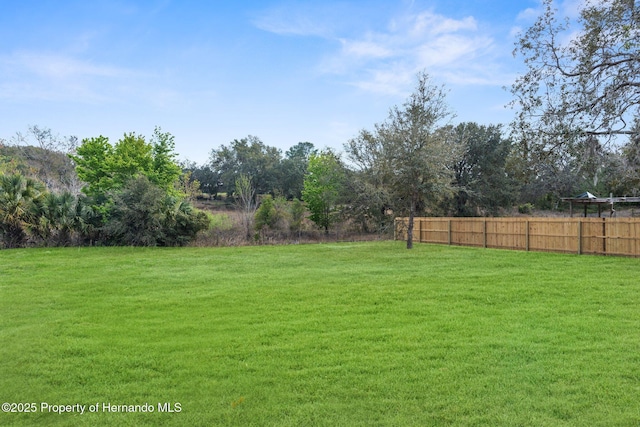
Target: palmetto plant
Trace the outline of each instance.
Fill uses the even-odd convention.
[[[11,248],[23,246],[27,239],[27,230],[34,220],[33,209],[34,203],[44,196],[44,186],[37,181],[31,178],[27,178],[20,174],[14,174],[12,175],[0,175],[0,234],[2,238],[2,242],[5,247]]]
[[[69,244],[76,220],[76,198],[69,192],[64,192],[59,194],[51,193],[47,193],[33,202],[32,209],[33,218],[29,229],[39,236],[48,245],[54,245],[56,246]]]

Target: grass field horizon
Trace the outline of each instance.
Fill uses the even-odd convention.
[[[416,244],[412,251],[405,250],[403,241],[222,248],[43,248],[0,251],[0,402],[38,405],[35,413],[0,413],[0,425],[292,425],[362,426],[381,425],[455,425],[530,426],[636,425],[640,424],[640,265],[637,259],[526,252]],[[153,405],[153,413],[108,412],[102,405]],[[44,412],[42,405],[86,405],[85,414]],[[101,405],[97,413],[87,410],[93,404]]]

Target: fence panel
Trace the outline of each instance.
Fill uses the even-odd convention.
[[[482,219],[475,219],[473,218],[465,219],[456,218],[451,220],[451,243],[456,245],[471,246],[484,246],[484,224]]]
[[[516,218],[505,218],[501,220],[497,220],[494,218],[487,218],[486,222],[487,242],[487,247],[509,249],[527,249],[527,231],[528,223],[525,221],[521,221]]]
[[[640,257],[640,218],[544,218],[525,217],[511,218],[428,218],[415,218],[413,237],[416,242],[447,244],[508,249],[625,256]],[[396,218],[396,239],[406,240],[408,218]]]

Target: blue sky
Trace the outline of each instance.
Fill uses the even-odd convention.
[[[401,104],[413,88],[416,73],[423,70],[449,91],[448,102],[457,116],[453,122],[473,121],[483,124],[509,123],[514,113],[504,106],[511,100],[508,88],[523,67],[521,58],[512,57],[516,32],[534,22],[540,7],[538,0],[438,0],[300,1],[94,0],[90,1],[0,0],[0,138],[8,139],[32,125],[46,126],[61,136],[74,135],[83,138],[104,135],[114,142],[127,131],[150,136],[156,125],[174,135],[179,156],[204,164],[212,149],[252,134],[268,145],[285,150],[300,141],[310,141],[319,148],[331,147],[339,149],[361,129],[385,120],[390,106]],[[576,0],[566,0],[560,6],[568,11],[575,7]]]

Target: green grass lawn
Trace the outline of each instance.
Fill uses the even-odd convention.
[[[36,413],[0,413],[0,425],[187,425],[191,426],[248,425],[404,426],[409,425],[548,426],[628,426],[640,424],[640,260],[425,245],[406,251],[403,242],[226,248],[73,248],[0,251],[0,402],[36,403]],[[104,405],[153,405],[154,413],[106,412]],[[42,405],[86,405],[85,414],[42,412]],[[159,412],[158,404],[169,403],[176,412]],[[88,413],[90,405],[97,404],[98,412]]]

